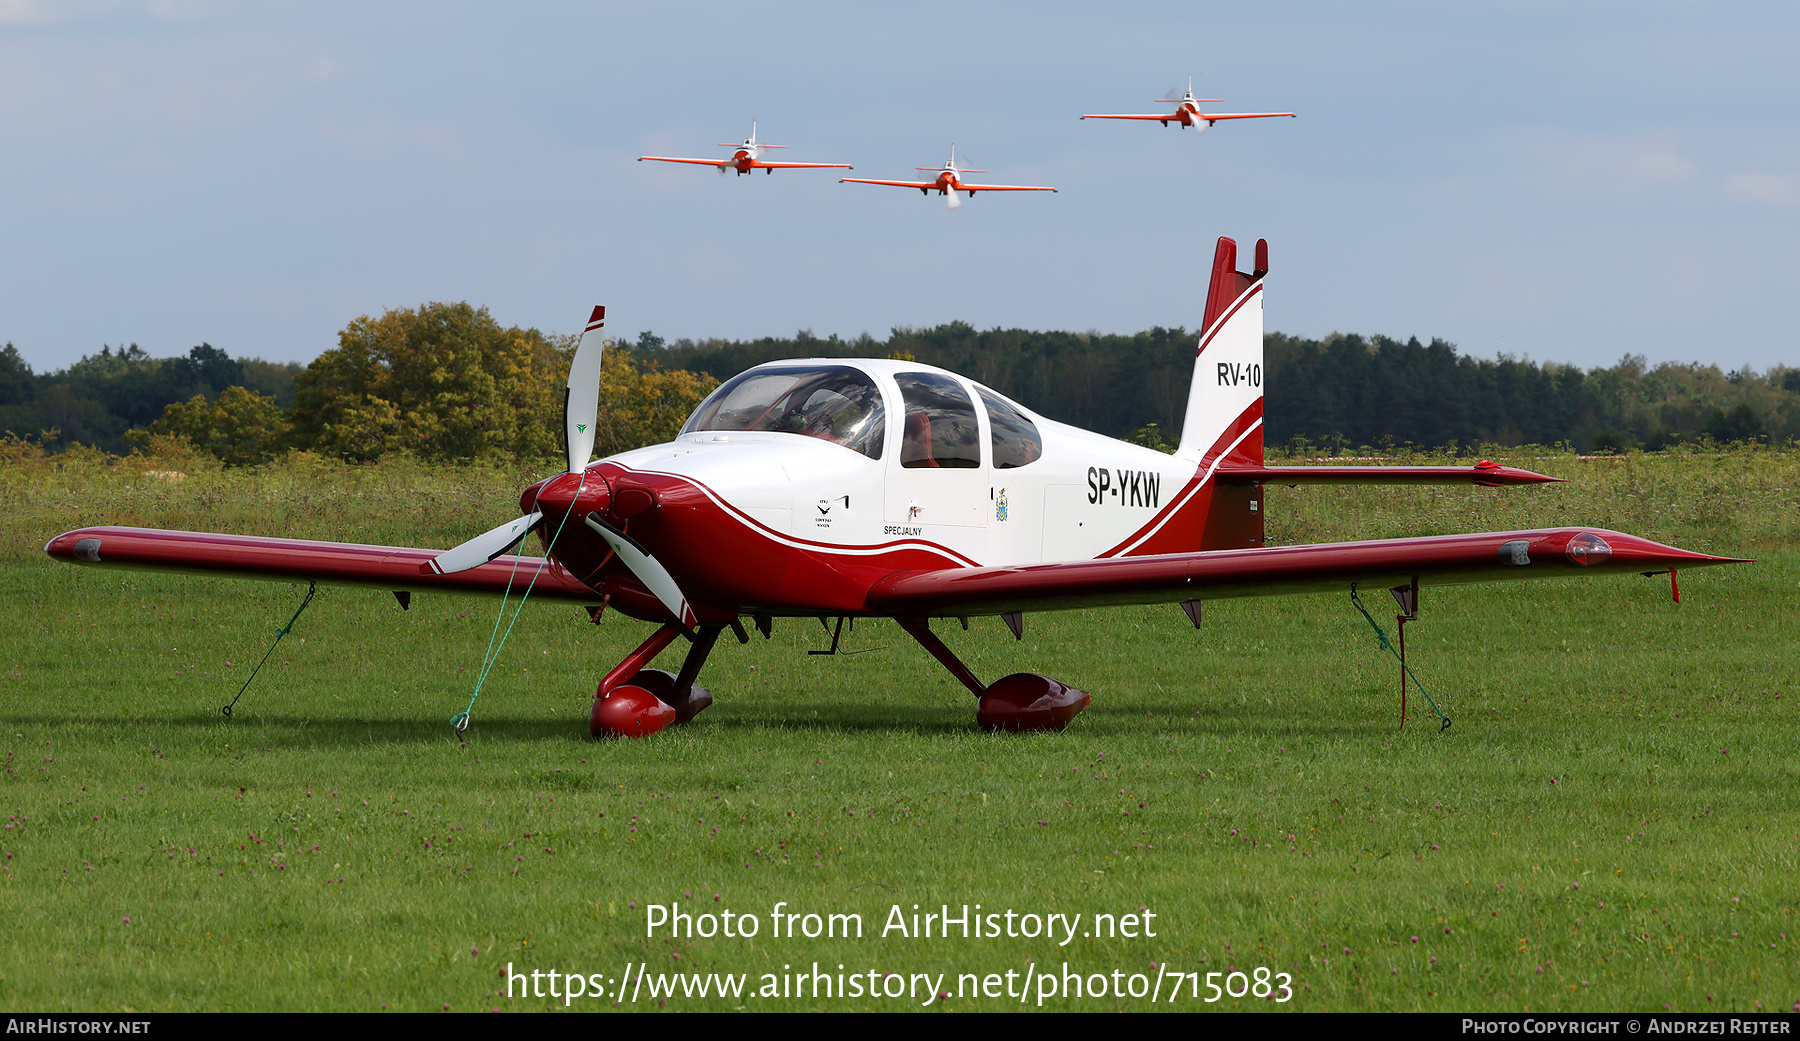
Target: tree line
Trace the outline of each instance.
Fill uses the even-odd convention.
[[[435,462],[506,456],[550,460],[562,455],[563,390],[578,337],[500,325],[487,310],[461,302],[427,304],[356,318],[338,335],[338,344],[305,366],[232,359],[223,351],[203,343],[183,358],[150,358],[135,346],[116,352],[109,346],[62,371],[34,376],[12,344],[0,349],[0,432],[37,440],[51,451],[82,443],[121,454],[168,437],[182,440],[233,465],[253,465],[294,449],[362,462],[400,453]],[[696,373],[671,370],[627,344],[614,344],[604,353],[595,450],[604,455],[670,439],[717,381]]]
[[[338,344],[305,366],[236,358],[204,342],[179,358],[152,358],[136,346],[103,349],[60,371],[35,375],[10,343],[0,350],[0,432],[37,439],[51,450],[80,443],[120,454],[162,438],[179,438],[234,465],[252,465],[292,449],[368,461],[396,452],[442,462],[498,456],[553,459],[561,453],[562,389],[577,337],[500,324],[484,309],[464,303],[432,303],[356,318],[339,333]],[[1314,340],[1270,332],[1265,338],[1266,440],[1271,444],[1336,451],[1407,444],[1425,447],[1567,443],[1584,450],[1655,449],[1708,437],[1717,442],[1800,439],[1800,368],[1722,371],[1714,365],[1647,362],[1631,354],[1610,368],[1590,369],[1504,357],[1474,359],[1447,342],[1337,334]],[[603,369],[597,452],[603,455],[669,439],[713,386],[752,365],[790,357],[905,358],[961,372],[1051,418],[1164,449],[1178,437],[1193,369],[1196,336],[1180,327],[1121,334],[987,330],[953,322],[928,329],[894,329],[886,339],[811,336],[665,341],[650,332],[608,345]]]
[[[1717,442],[1800,439],[1800,369],[1777,366],[1762,374],[1694,362],[1650,365],[1640,355],[1627,355],[1613,367],[1591,369],[1505,357],[1475,359],[1445,341],[1337,334],[1316,340],[1269,332],[1265,337],[1265,439],[1269,444],[1326,446],[1333,450],[1409,443],[1422,447],[1567,443],[1582,450],[1658,449],[1707,437]],[[977,329],[955,321],[926,330],[896,329],[887,340],[820,338],[802,332],[791,338],[665,342],[648,332],[638,342],[668,365],[722,378],[764,361],[813,355],[910,358],[963,373],[1052,418],[1161,447],[1178,439],[1193,371],[1197,332],[1157,327],[1134,335]]]

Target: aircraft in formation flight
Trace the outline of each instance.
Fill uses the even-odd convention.
[[[591,734],[641,736],[690,719],[714,699],[696,680],[722,632],[747,643],[746,617],[767,637],[776,617],[818,619],[892,618],[975,695],[980,726],[1011,730],[1060,729],[1088,704],[1090,695],[1051,677],[1021,672],[984,684],[931,627],[931,621],[998,615],[1020,639],[1031,612],[1135,604],[1179,604],[1197,628],[1207,598],[1390,589],[1408,616],[1416,616],[1422,585],[1662,572],[1734,562],[1609,530],[1573,527],[1276,547],[1264,546],[1265,485],[1313,483],[1529,484],[1553,478],[1484,461],[1472,467],[1268,466],[1264,463],[1263,292],[1268,263],[1267,243],[1257,242],[1251,272],[1238,271],[1236,243],[1218,240],[1179,447],[1173,456],[1054,421],[966,377],[914,361],[819,357],[758,365],[724,382],[693,413],[674,441],[592,461],[605,310],[596,306],[574,356],[565,401],[567,470],[524,489],[516,517],[448,551],[121,527],[89,527],[60,534],[45,547],[50,557],[85,566],[361,586],[391,591],[405,608],[414,592],[514,594],[587,606],[595,623],[607,607],[657,628],[599,681],[589,720]],[[690,643],[677,673],[650,668],[657,654],[683,637]],[[546,559],[507,555],[531,531],[546,547]]]
[[[1202,133],[1220,120],[1284,117],[1296,117],[1294,112],[1228,113],[1203,113],[1198,106],[1203,103],[1220,102],[1225,99],[1205,99],[1193,97],[1192,79],[1190,75],[1187,89],[1181,98],[1162,98],[1159,103],[1177,105],[1175,112],[1156,114],[1098,114],[1082,115],[1081,119],[1112,119],[1157,121],[1166,127],[1172,122],[1179,123],[1182,128],[1192,127]]]
[[[717,168],[722,176],[726,169],[735,169],[740,176],[760,168],[770,172],[777,168],[835,168],[854,169],[850,164],[780,162],[766,161],[761,158],[763,151],[771,149],[784,149],[790,146],[764,144],[757,141],[756,123],[753,119],[752,134],[741,144],[720,143],[719,147],[735,148],[733,156],[727,159],[709,159],[651,156],[639,156],[638,161],[655,161],[710,166]]]
[[[862,183],[915,188],[926,194],[933,190],[948,198],[948,208],[959,209],[962,204],[956,195],[957,191],[966,191],[972,200],[977,191],[1058,191],[1053,187],[973,184],[961,180],[961,174],[989,172],[984,170],[962,169],[957,166],[954,143],[949,158],[941,168],[914,168],[922,171],[938,173],[932,181],[909,181],[841,178],[839,183]]]
[[[979,191],[1056,191],[1054,187],[968,184],[961,181],[961,175],[988,171],[957,168],[953,144],[950,157],[942,168],[915,168],[938,174],[931,182],[842,178],[839,183],[862,183],[915,188],[926,194],[934,190],[947,197],[949,209],[959,209],[962,204],[955,193],[965,190],[971,199]],[[763,150],[788,146],[760,144],[756,138],[756,124],[753,119],[752,135],[739,145],[720,144],[737,150],[730,159],[707,159],[657,156],[639,156],[638,161],[656,161],[711,166],[723,173],[729,167],[741,175],[760,168],[770,171],[776,168],[853,168],[849,164],[772,162],[760,159]],[[1295,116],[1292,112],[1246,113],[1202,113],[1198,104],[1223,100],[1193,97],[1191,75],[1182,98],[1165,98],[1163,102],[1177,105],[1175,112],[1155,115],[1082,115],[1082,119],[1156,120],[1166,126],[1172,121],[1203,132],[1218,120]]]

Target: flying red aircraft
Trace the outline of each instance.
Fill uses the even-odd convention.
[[[1177,105],[1175,112],[1160,114],[1102,114],[1082,115],[1082,120],[1091,118],[1159,121],[1165,128],[1171,122],[1178,122],[1182,128],[1193,127],[1202,133],[1220,120],[1283,117],[1296,117],[1294,112],[1234,113],[1203,113],[1198,106],[1203,103],[1219,102],[1224,99],[1207,99],[1195,98],[1192,93],[1192,81],[1190,75],[1187,89],[1181,99],[1169,98],[1161,99],[1160,103]]]
[[[591,462],[605,310],[596,307],[574,357],[566,399],[567,471],[525,488],[518,517],[447,551],[116,527],[85,528],[59,535],[45,547],[51,557],[89,566],[364,586],[393,591],[405,608],[413,592],[513,593],[588,606],[597,622],[605,606],[658,628],[599,682],[589,724],[593,734],[644,734],[689,719],[713,700],[695,680],[723,630],[747,642],[744,617],[767,636],[776,616],[820,619],[891,617],[976,695],[981,725],[1016,730],[1059,728],[1089,703],[1089,695],[1048,677],[1021,672],[984,684],[930,628],[930,620],[999,615],[1021,637],[1028,612],[1127,604],[1180,603],[1197,627],[1206,598],[1390,588],[1412,616],[1420,585],[1659,572],[1731,562],[1608,530],[1575,527],[1278,547],[1264,546],[1264,485],[1355,482],[1524,484],[1553,478],[1485,462],[1469,467],[1273,467],[1263,464],[1263,292],[1268,248],[1259,240],[1251,273],[1238,272],[1236,243],[1219,239],[1180,444],[1173,456],[1055,422],[970,379],[910,360],[816,359],[760,364],[723,383],[693,413],[674,441]],[[684,636],[691,642],[678,674],[648,668],[662,650]],[[547,547],[547,559],[505,555],[533,530]]]
[[[726,169],[735,169],[739,176],[759,168],[769,171],[778,168],[835,168],[854,169],[850,164],[780,162],[765,161],[760,156],[767,149],[784,149],[790,146],[765,144],[757,141],[756,123],[753,119],[752,134],[741,144],[720,143],[719,147],[735,148],[733,156],[726,159],[709,159],[651,156],[639,156],[638,161],[656,161],[710,166],[718,169],[722,175]]]
[[[937,177],[929,182],[914,181],[859,179],[842,178],[839,183],[863,183],[914,188],[927,195],[932,189],[947,197],[949,209],[959,208],[962,204],[956,195],[956,191],[966,191],[972,200],[977,191],[1058,191],[1052,187],[968,184],[961,180],[961,174],[989,172],[984,170],[961,169],[957,166],[953,144],[950,156],[942,168],[914,168],[923,171],[937,173]]]

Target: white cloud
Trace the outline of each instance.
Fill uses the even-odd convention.
[[[1725,179],[1724,190],[1728,197],[1741,201],[1766,205],[1785,206],[1800,206],[1800,178],[1783,176],[1770,173],[1745,173],[1731,175]]]
[[[0,25],[41,25],[82,19],[105,13],[117,5],[102,0],[70,1],[63,3],[53,3],[46,0],[0,0]]]
[[[219,9],[224,5],[214,0],[146,0],[144,7],[145,14],[153,20],[162,21],[189,22],[202,20],[214,11]]]
[[[1676,147],[1671,133],[1613,138],[1584,138],[1562,137],[1540,141],[1532,148],[1547,164],[1547,171],[1567,188],[1613,195],[1637,195],[1654,188],[1677,186],[1693,181],[1697,176],[1696,167]]]

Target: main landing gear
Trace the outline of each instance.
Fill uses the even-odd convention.
[[[672,724],[684,724],[713,703],[712,693],[694,682],[725,625],[711,624],[699,626],[679,674],[645,667],[684,631],[671,621],[660,628],[599,682],[590,716],[590,733],[595,737],[646,737]],[[897,622],[978,697],[977,722],[983,729],[1022,732],[1061,729],[1090,703],[1089,694],[1035,673],[1014,673],[986,686],[931,630],[925,618],[898,618]],[[1005,619],[1017,637],[1022,634],[1022,622],[1014,615]],[[733,627],[741,640],[748,640],[739,625]]]
[[[978,697],[977,722],[983,729],[1017,732],[1048,730],[1059,731],[1090,703],[1090,695],[1051,678],[1033,673],[1015,673],[1002,678],[991,685],[984,686],[968,667],[929,629],[928,620],[923,618],[897,618],[897,622]],[[1016,637],[1023,633],[1021,624],[1013,629]],[[1015,626],[1015,619],[1008,617],[1009,628]]]

